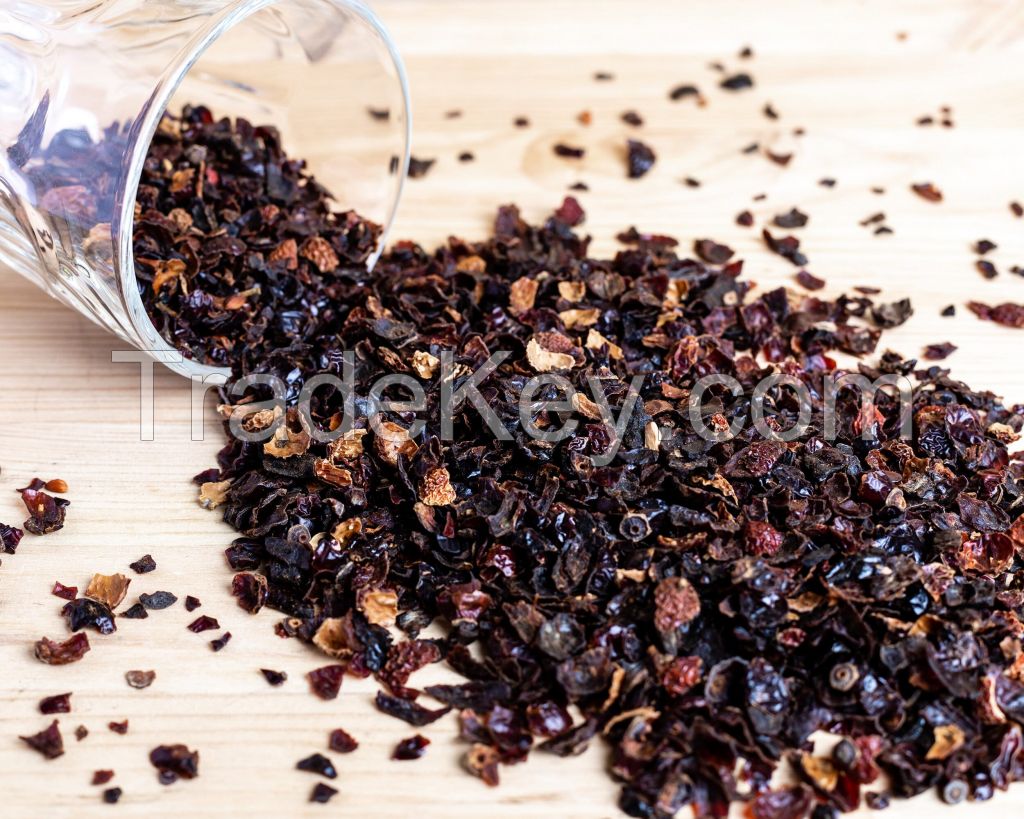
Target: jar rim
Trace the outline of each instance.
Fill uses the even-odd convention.
[[[229,368],[211,366],[187,357],[161,335],[147,313],[138,290],[133,245],[135,205],[143,168],[151,142],[170,101],[189,72],[208,49],[227,32],[257,12],[273,6],[286,5],[293,0],[239,0],[227,7],[222,14],[213,16],[208,24],[198,31],[181,53],[167,76],[163,77],[146,104],[135,128],[126,161],[124,193],[118,213],[117,275],[128,318],[139,340],[151,347],[142,351],[184,377],[204,380],[212,376],[227,378],[232,374]],[[390,35],[375,13],[360,0],[320,0],[325,3],[351,12],[376,35],[385,47],[400,86],[404,117],[403,151],[397,170],[398,182],[394,197],[384,221],[377,247],[366,263],[372,268],[383,251],[406,183],[411,151],[412,116],[408,80],[403,61]]]

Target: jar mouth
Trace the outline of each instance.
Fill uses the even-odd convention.
[[[205,380],[211,377],[226,380],[231,374],[230,368],[214,366],[189,358],[162,336],[147,313],[138,289],[133,244],[135,204],[145,161],[152,141],[168,106],[184,80],[212,45],[228,32],[258,12],[275,6],[284,7],[295,0],[242,0],[231,5],[197,33],[179,54],[172,69],[162,78],[144,107],[133,128],[131,149],[128,153],[124,170],[123,200],[119,203],[116,236],[116,271],[126,312],[144,352],[173,371],[191,379]],[[372,269],[385,247],[406,180],[410,156],[412,117],[407,76],[403,61],[386,29],[376,15],[360,0],[320,0],[325,4],[351,13],[383,46],[400,89],[401,106],[401,144],[397,166],[391,165],[397,178],[393,195],[381,224],[381,232],[377,247],[366,263]]]

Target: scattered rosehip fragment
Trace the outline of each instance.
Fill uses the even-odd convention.
[[[161,745],[153,749],[149,756],[151,764],[161,773],[161,784],[168,784],[164,778],[165,773],[175,778],[192,779],[199,775],[199,751],[191,751],[185,744],[174,744],[172,745]]]
[[[114,609],[122,602],[127,593],[128,588],[131,582],[129,578],[119,573],[111,575],[94,574],[84,592],[84,596],[101,603],[109,609]]]
[[[525,128],[530,125],[530,121],[527,117],[519,116],[514,119],[513,122],[514,126],[518,128]]]
[[[228,643],[231,640],[232,636],[231,632],[225,632],[222,636],[210,641],[211,648],[215,652],[221,651]]]
[[[927,201],[935,203],[941,202],[943,198],[942,192],[930,182],[924,183],[916,183],[911,185],[911,189],[919,196]]]
[[[1024,305],[1020,304],[1007,302],[994,306],[990,306],[982,302],[970,301],[967,306],[979,319],[992,321],[1003,326],[1014,328],[1024,328]]]
[[[150,686],[154,682],[156,675],[155,671],[132,670],[125,673],[126,682],[133,688],[138,689],[144,689]]]
[[[674,87],[669,94],[670,100],[677,101],[691,97],[695,98],[699,106],[705,106],[705,100],[696,85],[690,84],[683,84]]]
[[[345,665],[328,665],[311,671],[306,675],[312,692],[322,700],[333,700],[338,696],[345,671]]]
[[[116,632],[116,623],[111,609],[103,603],[86,597],[81,597],[67,602],[62,609],[62,614],[66,619],[69,629],[74,633],[86,628],[91,628],[101,634],[108,635]]]
[[[806,784],[791,787],[773,787],[760,790],[749,803],[746,813],[751,819],[778,819],[810,816],[810,819],[837,819],[827,813],[831,808],[819,805],[812,808],[812,791]],[[619,806],[630,813],[630,806],[624,793]],[[818,809],[824,807],[827,815],[821,815]]]
[[[773,217],[773,224],[778,227],[787,229],[804,227],[810,219],[807,215],[796,208],[791,208],[788,212],[777,215]]]
[[[750,143],[740,150],[745,154],[752,154],[757,152],[760,148],[760,144],[757,142]]]
[[[410,156],[408,172],[409,177],[415,179],[420,178],[426,175],[435,163],[437,159],[422,159],[414,156]]]
[[[593,119],[592,114],[589,110],[584,110],[577,115],[577,120],[580,124],[584,126],[588,126],[592,124]]]
[[[642,117],[634,110],[627,110],[621,114],[620,119],[625,123],[634,127],[641,127],[644,123]]]
[[[427,694],[445,704],[460,709],[488,710],[500,701],[507,700],[511,692],[510,686],[503,682],[470,681],[456,685],[443,684],[427,686],[425,690]],[[529,707],[527,711],[531,732],[539,735],[552,736],[569,728],[572,720],[566,715],[565,723],[560,729],[545,733],[545,726],[552,726],[552,714],[561,714],[560,707],[550,702],[542,702]],[[539,714],[541,719],[535,718]]]
[[[339,728],[332,731],[329,736],[329,749],[338,753],[350,753],[358,748],[358,741],[344,730]]]
[[[202,605],[200,600],[193,596],[189,595],[185,597],[184,606],[187,612],[191,612],[198,608]]]
[[[1009,206],[1012,214],[1019,218],[1024,217],[1024,205],[1016,201],[1012,201]]]
[[[826,284],[825,280],[817,277],[805,270],[801,270],[796,275],[796,279],[799,284],[806,289],[812,291],[817,291],[823,289]]]
[[[165,591],[157,591],[151,594],[146,593],[140,594],[139,599],[142,605],[149,610],[162,610],[171,606],[176,603],[178,598],[172,593]]]
[[[744,210],[737,215],[735,220],[738,225],[745,227],[753,226],[754,222],[754,218],[751,212],[747,210]]]
[[[44,535],[60,530],[64,526],[67,508],[71,503],[65,499],[53,497],[41,491],[27,488],[20,494],[30,517],[23,524],[25,530],[37,535]]]
[[[450,109],[443,114],[446,119],[456,119],[461,117],[463,113],[460,109]]]
[[[309,801],[312,803],[317,803],[324,804],[330,801],[339,791],[325,783],[317,783],[312,790]]]
[[[59,721],[55,719],[47,728],[34,735],[28,736],[19,736],[20,739],[47,759],[54,759],[63,755],[64,751],[63,739],[59,729]]]
[[[697,188],[701,187],[701,181],[693,177],[685,177],[683,181],[686,186],[692,188]]]
[[[105,790],[103,793],[103,801],[107,804],[115,804],[119,802],[123,794],[121,787],[114,787]]]
[[[282,685],[288,678],[287,672],[281,671],[277,671],[269,669],[260,669],[261,673],[270,685],[276,687]]]
[[[979,255],[984,255],[993,250],[997,249],[998,245],[995,243],[987,239],[980,239],[975,242],[973,246],[974,251]]]
[[[579,181],[569,186],[570,190],[584,192],[589,191],[589,187],[585,182]]]
[[[666,248],[678,246],[678,241],[670,237],[658,234],[644,233],[640,233],[634,226],[627,230],[619,233],[616,238],[621,242],[625,244],[631,244],[648,243]]]
[[[431,640],[413,639],[392,644],[387,651],[386,662],[377,675],[380,682],[384,683],[392,693],[397,696],[411,699],[415,698],[415,691],[405,687],[411,674],[426,666],[442,660],[442,653],[436,642]]]
[[[793,157],[793,153],[781,153],[775,152],[770,149],[765,149],[765,156],[774,163],[782,167],[785,167],[789,165]]]
[[[836,181],[834,178],[826,177],[820,179],[818,183],[821,186],[830,188],[835,187]]]
[[[585,149],[568,145],[564,143],[557,143],[553,148],[555,155],[560,157],[577,159],[582,158],[585,154]]]
[[[56,695],[44,698],[39,702],[39,711],[45,715],[50,715],[58,713],[69,713],[71,709],[70,697],[73,695],[70,692],[62,694]]]
[[[22,529],[4,524],[0,524],[0,552],[8,554],[15,554],[24,533]]]
[[[371,118],[380,121],[386,121],[390,119],[390,109],[386,108],[376,108],[368,106],[367,111]]]
[[[649,146],[639,140],[629,139],[627,143],[628,176],[633,179],[642,177],[652,168],[656,160],[656,154]]]
[[[115,772],[109,769],[102,769],[94,771],[91,782],[92,786],[99,786],[107,784],[113,779]]]
[[[37,641],[34,648],[34,652],[37,659],[46,664],[53,665],[64,665],[79,661],[90,649],[88,637],[83,631],[73,635],[63,642],[56,642],[44,637]]]
[[[873,810],[883,810],[889,806],[890,802],[890,798],[888,794],[877,792],[869,792],[865,793],[865,801],[868,807]]]
[[[472,152],[468,151],[463,151],[457,157],[459,162],[465,163],[470,162],[475,160],[475,156]]]
[[[75,730],[76,741],[82,741],[88,736],[89,732],[87,728],[83,725],[79,725]]]
[[[154,571],[157,567],[156,563],[151,554],[147,554],[142,557],[128,566],[137,574],[145,574]]]
[[[956,309],[955,305],[947,305],[941,312],[941,316],[946,317],[952,317],[956,315]]]
[[[950,779],[941,787],[941,797],[943,802],[950,805],[958,804],[964,801],[968,796],[970,792],[969,787],[965,781],[961,779]]]
[[[786,259],[796,266],[803,266],[808,264],[808,258],[800,250],[800,240],[792,236],[788,236],[781,238],[777,238],[770,233],[767,229],[763,229],[762,235],[767,245],[771,251]]]
[[[876,304],[871,309],[871,317],[879,327],[890,329],[901,325],[907,321],[913,313],[912,305],[909,299],[905,299],[886,304]]]
[[[476,741],[463,757],[463,764],[467,771],[478,777],[488,786],[495,787],[500,783],[499,764],[501,760],[501,754],[493,747]]]
[[[210,630],[215,630],[220,628],[219,622],[214,618],[203,614],[187,626],[188,630],[198,634]]]
[[[709,239],[701,239],[694,242],[694,252],[704,261],[713,264],[722,265],[729,261],[734,254],[733,249],[723,244],[717,243]]]
[[[337,772],[331,760],[327,757],[319,753],[315,753],[310,756],[299,761],[295,766],[299,770],[314,773],[325,777],[329,779],[335,779],[337,776]]]
[[[422,727],[432,723],[444,716],[451,711],[450,707],[433,710],[428,709],[413,701],[389,695],[382,691],[377,691],[375,702],[377,709],[383,713],[401,720],[416,727]]]
[[[395,747],[392,753],[391,759],[405,761],[419,759],[425,752],[426,747],[430,744],[430,740],[418,734],[412,737],[401,740]]]
[[[78,592],[78,588],[73,586],[67,586],[55,580],[52,590],[51,588],[51,594],[65,600],[70,601],[74,600],[77,596]]]
[[[727,90],[735,91],[754,87],[754,81],[750,74],[742,72],[727,77],[720,82],[720,87]]]
[[[240,572],[235,575],[232,581],[231,591],[239,607],[252,614],[258,613],[266,603],[268,592],[268,582],[265,575],[253,572]]]
[[[998,275],[998,270],[992,262],[984,259],[978,259],[975,264],[977,270],[984,278],[990,280],[996,278]]]
[[[766,103],[762,110],[765,117],[771,120],[779,120],[779,115],[772,105],[770,103]]]
[[[564,198],[562,205],[554,212],[554,217],[564,224],[573,227],[577,226],[582,223],[585,217],[584,211],[575,197],[568,196]]]
[[[126,619],[146,619],[149,615],[145,606],[141,603],[135,603],[123,612],[118,615],[119,618]]]
[[[957,346],[949,342],[932,344],[928,345],[924,348],[923,356],[926,360],[935,361],[944,360],[956,350]]]
[[[192,480],[197,486],[201,486],[206,483],[215,483],[220,482],[222,477],[221,470],[218,468],[211,468],[201,472],[194,476]]]
[[[129,721],[126,719],[122,721],[112,721],[108,723],[109,730],[120,735],[127,735],[129,728]]]
[[[614,74],[606,71],[598,71],[593,74],[593,80],[602,82],[611,81],[614,79]]]

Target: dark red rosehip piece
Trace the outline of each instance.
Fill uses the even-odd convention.
[[[339,728],[332,731],[329,737],[329,746],[330,750],[340,753],[350,753],[358,748],[358,741],[350,735],[344,730]]]
[[[392,759],[408,761],[420,758],[425,752],[426,747],[430,744],[430,740],[420,735],[414,736],[400,741],[395,747],[392,753]]]
[[[59,720],[54,720],[47,728],[32,736],[21,736],[20,739],[47,759],[54,759],[64,754],[63,739],[59,729]]]
[[[71,709],[70,699],[72,695],[70,692],[57,695],[44,698],[39,703],[39,709],[42,714],[49,715],[59,713],[69,713]]]

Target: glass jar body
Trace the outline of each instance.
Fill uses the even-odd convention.
[[[219,115],[275,125],[291,155],[304,158],[319,181],[345,206],[388,228],[394,216],[408,163],[410,119],[405,71],[389,37],[372,13],[358,0],[202,0],[52,0],[48,2],[17,2],[0,11],[0,261],[130,344],[185,375],[205,375],[218,370],[182,356],[157,333],[140,300],[132,250],[135,197],[149,144],[165,113],[189,103],[206,105]],[[369,109],[388,111],[388,117],[368,115]]]

